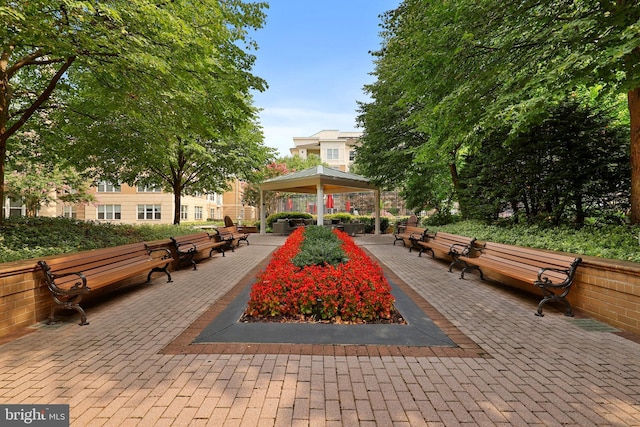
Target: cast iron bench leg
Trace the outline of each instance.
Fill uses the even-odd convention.
[[[168,283],[172,282],[172,278],[167,268],[168,268],[168,264],[163,267],[154,267],[148,274],[147,278],[147,282],[148,284],[151,280],[152,273],[157,272],[163,272],[168,276],[168,280],[167,283]],[[195,261],[194,263],[194,271],[195,269]]]
[[[52,309],[49,317],[46,323],[48,324],[52,324],[56,323],[55,316],[56,311],[60,309],[68,309],[77,311],[81,317],[80,326],[89,325],[87,321],[86,312],[78,305],[82,298],[82,295],[74,295],[69,299],[65,301],[58,299],[54,294],[53,298],[56,304]]]

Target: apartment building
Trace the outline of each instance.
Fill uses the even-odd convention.
[[[158,188],[132,187],[125,184],[115,184],[101,181],[97,186],[90,188],[96,201],[90,204],[72,205],[56,203],[41,207],[38,216],[61,216],[101,222],[136,224],[172,224],[174,216],[174,197],[172,193],[167,193]],[[236,222],[246,220],[257,220],[256,208],[242,205],[244,182],[236,180],[231,183],[231,190],[222,194],[207,194],[181,197],[180,216],[182,222],[194,222],[212,220],[221,220],[228,215]],[[20,201],[7,200],[4,207],[6,216],[26,215],[25,208]]]
[[[336,130],[323,130],[308,137],[293,137],[294,147],[290,149],[291,155],[297,155],[305,160],[310,154],[314,154],[320,157],[322,161],[332,168],[343,171],[349,172],[352,165],[355,159],[355,148],[363,132],[343,132]]]

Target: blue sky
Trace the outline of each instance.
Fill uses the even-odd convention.
[[[399,6],[400,0],[270,0],[265,27],[250,35],[258,44],[257,59],[254,69],[254,74],[266,80],[269,87],[264,93],[254,92],[255,106],[264,110],[260,114],[266,145],[277,149],[280,155],[290,155],[289,148],[293,147],[293,137],[309,136],[325,129],[336,129],[342,131],[362,130],[356,128],[357,102],[367,100],[362,88],[374,78],[368,74],[374,70],[373,59],[369,52],[378,50],[380,46],[380,15]]]

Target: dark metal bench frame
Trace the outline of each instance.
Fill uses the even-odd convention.
[[[214,240],[218,237],[205,232],[190,235],[173,237],[170,238],[178,256],[178,264],[190,262],[193,266],[193,270],[197,270],[197,265],[195,261],[195,255],[202,250],[210,249],[208,257],[211,258],[214,250],[219,250],[224,258],[225,254],[225,247],[227,243]],[[206,235],[210,242],[205,241],[204,248],[200,241]],[[183,241],[183,239],[193,239],[191,240]]]

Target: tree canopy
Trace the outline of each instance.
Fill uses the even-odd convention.
[[[584,87],[595,89],[600,99],[610,100],[621,94],[627,95],[631,134],[631,209],[633,222],[640,222],[640,8],[637,1],[549,1],[529,0],[505,3],[494,0],[427,1],[423,0],[405,0],[398,8],[384,15],[382,26],[383,46],[375,55],[375,82],[364,87],[372,101],[361,104],[359,121],[365,126],[362,149],[358,150],[357,160],[368,162],[367,169],[389,168],[390,153],[376,158],[367,153],[382,153],[388,150],[381,141],[392,144],[402,155],[395,155],[395,168],[407,170],[401,174],[412,174],[412,163],[431,164],[436,159],[448,168],[452,185],[457,189],[460,155],[475,151],[488,129],[507,127],[506,139],[541,122],[550,108],[560,103],[571,93]]]
[[[147,179],[163,165],[169,170],[181,161],[179,152],[208,158],[198,166],[203,170],[209,166],[211,157],[226,165],[212,171],[226,174],[192,189],[220,187],[223,180],[260,165],[229,158],[242,154],[254,160],[265,161],[269,153],[260,145],[262,137],[250,94],[250,90],[265,90],[266,82],[250,73],[255,57],[249,52],[257,48],[248,32],[263,25],[265,3],[250,3],[239,0],[218,0],[155,2],[144,0],[113,2],[36,0],[27,2],[11,1],[0,7],[0,15],[7,24],[0,31],[3,42],[0,54],[0,192],[3,188],[6,157],[12,153],[11,137],[37,123],[44,123],[48,133],[43,141],[42,154],[63,153],[62,158],[99,175],[116,176],[131,182],[134,169]],[[193,157],[185,161],[193,166]]]

